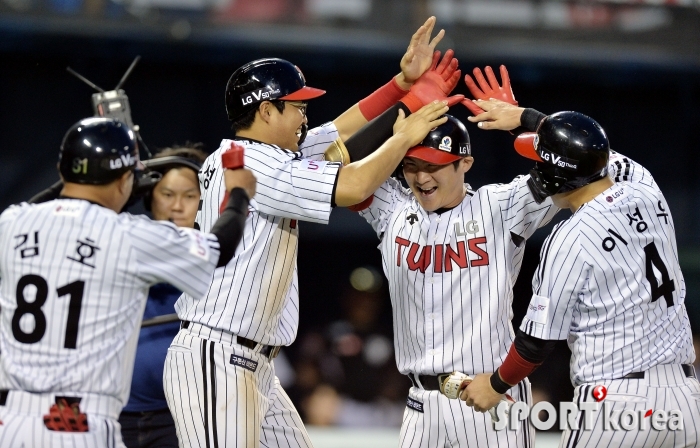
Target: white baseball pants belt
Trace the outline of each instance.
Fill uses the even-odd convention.
[[[281,346],[276,346],[261,344],[257,342],[239,335],[229,334],[230,342],[235,340],[237,344],[241,345],[252,350],[256,350],[259,349],[259,353],[271,360],[275,358],[279,353]],[[183,329],[189,329],[193,331],[197,331],[197,327],[206,327],[201,324],[195,323],[188,321],[181,321],[180,328]],[[209,327],[207,329],[214,332],[216,330]]]
[[[681,368],[685,376],[689,378],[697,378],[695,371],[694,366],[687,364],[681,364]],[[626,375],[617,379],[645,379],[645,373],[650,372],[642,372],[633,372]],[[653,369],[653,367],[650,371]],[[654,366],[657,367],[659,366]]]

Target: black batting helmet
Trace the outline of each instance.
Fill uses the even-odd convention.
[[[446,113],[447,121],[431,130],[421,143],[407,151],[406,156],[423,160],[430,163],[438,165],[446,165],[467,156],[471,156],[471,148],[469,135],[463,123],[451,115]]]
[[[609,142],[605,131],[595,120],[581,113],[568,111],[553,114],[545,118],[540,124],[536,133],[526,133],[518,137],[515,142],[516,150],[522,155],[538,162],[530,172],[528,186],[536,201],[540,203],[550,196],[579,188],[601,179],[608,175]]]
[[[124,123],[110,118],[95,117],[81,120],[72,126],[64,136],[59,155],[59,170],[65,181],[83,184],[106,184],[112,182],[128,171],[133,171],[136,167],[139,160],[135,137],[131,129]]]
[[[257,108],[258,104],[264,101],[280,100],[287,101],[306,101],[323,95],[326,91],[306,86],[305,77],[298,67],[286,60],[275,58],[267,58],[253,61],[246,64],[234,71],[227,83],[225,96],[228,119],[233,122],[251,110]]]

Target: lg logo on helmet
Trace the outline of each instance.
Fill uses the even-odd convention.
[[[253,103],[272,99],[272,95],[280,93],[280,90],[278,89],[266,91],[262,89],[259,89],[248,94],[241,95],[242,104],[245,105],[253,104]]]
[[[110,160],[110,169],[119,169],[124,167],[129,166],[135,165],[136,161],[135,157],[130,154],[124,154],[126,155],[121,155],[119,159],[114,159]]]
[[[540,149],[539,154],[542,159],[555,165],[563,168],[568,169],[576,170],[578,162],[572,159],[568,159],[562,156],[547,152],[543,149]]]

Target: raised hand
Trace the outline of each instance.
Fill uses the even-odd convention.
[[[440,61],[440,52],[434,52],[431,66],[412,86],[409,93],[402,101],[410,110],[414,112],[424,105],[428,104],[435,100],[447,100],[449,107],[465,99],[463,95],[448,96],[456,86],[461,76],[461,72],[458,68],[458,61],[454,56],[454,51],[449,49]]]
[[[469,121],[477,124],[480,129],[489,130],[504,130],[509,131],[521,126],[521,118],[524,108],[495,99],[489,100],[477,100],[472,103],[479,109],[473,117],[468,117]]]
[[[407,140],[408,145],[406,150],[420,143],[432,129],[444,123],[448,120],[444,115],[449,109],[446,101],[434,101],[424,106],[416,112],[406,117],[403,110],[399,110],[398,116],[393,128],[395,136],[400,134],[404,136]]]
[[[506,66],[502,65],[499,67],[503,85],[499,85],[498,81],[491,67],[489,66],[485,67],[486,79],[480,68],[474,68],[473,73],[478,85],[470,75],[465,75],[465,83],[476,100],[488,100],[494,98],[516,106],[519,103],[515,100]],[[466,99],[461,103],[470,110],[474,115],[478,115],[484,112],[479,106],[469,99]]]
[[[445,30],[440,30],[438,34],[431,40],[430,38],[437,19],[432,15],[413,35],[409,44],[406,52],[402,58],[400,64],[404,82],[411,84],[417,80],[431,65],[436,45],[441,41],[445,34]]]

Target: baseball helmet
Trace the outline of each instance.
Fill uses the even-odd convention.
[[[447,121],[431,130],[420,144],[408,150],[405,156],[419,159],[437,165],[446,165],[467,156],[471,156],[471,148],[469,135],[463,123],[451,115],[446,113]]]
[[[111,118],[97,117],[82,119],[72,126],[65,135],[61,145],[59,157],[59,170],[65,181],[82,184],[107,184],[117,179],[126,172],[135,170],[139,160],[139,156],[134,133],[125,123]]]
[[[250,62],[237,69],[231,76],[227,83],[225,95],[227,113],[229,121],[234,121],[241,117],[251,110],[256,109],[259,104],[264,101],[280,100],[287,101],[306,101],[323,95],[326,91],[307,86],[304,76],[298,67],[286,60],[275,58],[265,58]]]
[[[528,186],[537,202],[542,203],[547,197],[579,188],[603,178],[608,175],[609,143],[605,130],[593,119],[578,112],[565,111],[550,115],[541,122],[536,133],[521,134],[515,141],[516,150],[522,155],[538,162],[531,171]]]

